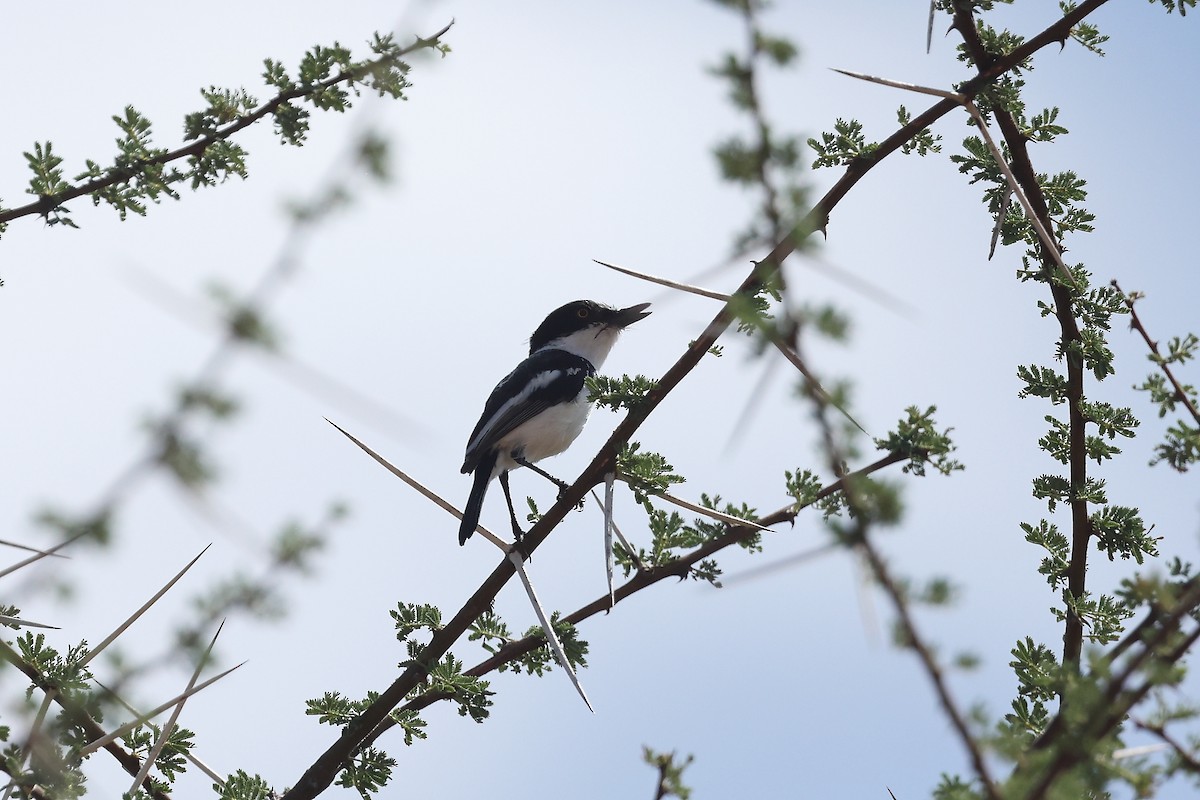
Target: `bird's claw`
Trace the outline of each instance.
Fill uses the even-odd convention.
[[[559,483],[559,489],[556,500],[560,502],[567,496],[570,485],[565,483]],[[575,510],[579,511],[583,510],[585,503],[585,499],[581,498],[574,506]]]

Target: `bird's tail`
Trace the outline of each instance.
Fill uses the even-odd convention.
[[[474,482],[464,511],[459,533],[460,546],[465,544],[467,540],[474,532],[478,523],[482,508],[483,501],[497,461],[498,454],[494,452],[488,456],[484,456],[476,467],[474,474]]]

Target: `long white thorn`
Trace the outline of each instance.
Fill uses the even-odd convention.
[[[463,514],[456,507],[395,466],[351,434],[332,421],[326,418],[329,423],[371,457],[378,463],[419,493],[461,521]],[[508,552],[511,546],[501,538],[492,533],[482,525],[476,525],[476,531],[503,551]]]
[[[34,555],[22,561],[12,565],[0,571],[0,578],[9,574],[46,557],[54,555],[61,549],[81,538],[89,533],[88,531],[83,531],[44,551],[39,551]]]
[[[616,476],[614,472],[609,472],[605,477],[604,520],[604,543],[607,585],[610,603],[610,611],[615,605],[615,597],[613,585],[614,578],[613,523],[614,485]]]
[[[767,532],[772,532],[771,528],[762,526],[754,521],[734,516],[684,500],[664,492],[660,492],[651,496],[661,498],[681,507],[735,527],[748,527]]]
[[[513,564],[517,574],[520,578],[546,636],[547,641],[558,661],[570,679],[575,689],[590,711],[595,712],[569,661],[548,617],[545,613],[538,599],[532,584],[525,570],[522,556],[514,551],[508,553],[508,558]]]
[[[660,285],[724,302],[728,302],[732,295],[730,295],[679,282],[605,262],[597,259],[592,259],[595,263],[621,273]]]
[[[631,543],[624,535],[614,519],[612,522],[612,529],[616,539],[626,550],[637,568],[642,570],[643,566],[637,556],[637,552]],[[603,508],[604,504],[593,488],[591,494],[598,507]]]
[[[50,688],[46,693],[31,726],[27,740],[21,750],[21,758],[18,768],[23,769],[34,748],[48,712],[56,695],[56,689]],[[8,783],[3,794],[3,800],[8,800],[17,785],[15,780]]]
[[[78,756],[83,757],[109,744],[183,700],[199,692],[243,666],[247,662],[242,662],[197,685],[190,690],[164,703],[144,714],[137,715],[134,719],[105,735],[86,745],[78,751]]]
[[[191,750],[184,753],[185,758],[216,783],[224,787],[225,779],[203,761],[194,755]],[[111,688],[96,679],[95,683],[99,686],[130,713],[136,716],[142,716],[139,711]]]
[[[174,728],[186,702],[186,697],[176,704],[166,723],[162,726],[158,739],[146,756],[140,769],[129,791],[131,796],[136,792],[146,778],[168,740]],[[222,620],[204,653],[198,660],[195,668],[185,690],[185,695],[193,689],[201,672],[206,665],[215,643],[223,628],[225,621]]]
[[[20,627],[58,630],[61,629],[57,626],[50,625],[8,616],[0,615],[0,623]]]
[[[143,605],[123,622],[107,637],[94,648],[81,660],[80,664],[85,665],[110,645],[176,584],[204,554],[211,545],[209,544],[195,557],[186,565]]]

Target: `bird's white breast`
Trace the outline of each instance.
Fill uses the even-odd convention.
[[[587,402],[587,390],[585,389],[571,402],[553,406],[519,426],[498,441],[497,446],[499,457],[495,473],[516,468],[518,464],[512,458],[514,448],[522,448],[516,453],[532,463],[565,451],[582,431],[591,409],[591,404]]]

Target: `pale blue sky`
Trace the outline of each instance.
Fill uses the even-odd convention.
[[[72,171],[109,156],[116,130],[108,118],[129,103],[154,120],[159,142],[172,147],[202,85],[241,86],[264,98],[258,75],[267,55],[293,65],[313,43],[359,43],[398,20],[424,34],[455,18],[449,58],[416,64],[408,103],[367,102],[345,119],[319,113],[304,149],[280,147],[266,126],[248,134],[250,178],[167,203],[122,224],[111,211],[74,203],[77,232],[20,219],[0,240],[0,332],[5,411],[0,420],[0,537],[39,542],[29,516],[45,502],[86,510],[142,446],[137,424],[174,383],[194,373],[216,336],[148,300],[130,276],[143,271],[194,297],[212,279],[247,288],[278,253],[286,229],[281,205],[319,185],[365,109],[396,146],[396,184],[364,192],[349,211],[319,230],[300,255],[301,270],[271,305],[289,351],[414,421],[418,432],[383,427],[293,388],[249,355],[225,379],[246,401],[244,417],[210,441],[225,470],[212,495],[259,529],[261,538],[295,513],[312,519],[335,497],[352,505],[311,582],[288,585],[294,612],[277,628],[234,619],[223,634],[222,653],[248,666],[189,706],[183,722],[198,731],[199,754],[222,773],[242,768],[285,788],[333,737],[303,714],[303,700],[334,690],[355,696],[390,683],[403,656],[386,614],[398,600],[437,603],[450,615],[497,561],[479,538],[459,549],[455,524],[369,460],[322,421],[330,415],[455,503],[467,497],[461,450],[490,387],[521,357],[526,338],[547,311],[578,296],[619,304],[653,300],[655,313],[617,344],[605,371],[660,375],[717,310],[712,301],[670,294],[595,267],[594,257],[687,281],[723,258],[750,211],[744,195],[718,182],[711,145],[744,127],[703,67],[743,40],[733,15],[704,2],[578,4],[441,2],[409,10],[387,3],[258,5],[216,2],[200,13],[150,2],[68,6],[51,19],[31,4],[7,10],[0,41],[11,79],[0,85],[0,194],[6,207],[25,202],[24,150],[49,137]],[[493,719],[478,726],[441,707],[428,713],[430,739],[407,749],[397,737],[382,743],[401,763],[388,796],[651,797],[653,772],[639,761],[642,744],[697,756],[686,777],[700,797],[852,797],[926,797],[942,771],[964,771],[965,761],[914,658],[887,646],[889,613],[850,558],[840,555],[723,589],[662,584],[584,626],[591,666],[580,675],[598,712],[588,715],[563,677],[495,676]],[[946,654],[969,648],[983,659],[978,672],[952,678],[957,699],[1002,714],[1014,691],[1007,650],[1026,633],[1060,649],[1050,593],[1016,524],[1040,518],[1028,481],[1055,466],[1033,447],[1048,407],[1017,398],[1016,364],[1049,361],[1053,325],[1036,314],[1043,287],[1015,282],[1016,250],[986,260],[990,223],[978,196],[947,159],[968,132],[960,116],[938,123],[946,153],[926,159],[891,157],[836,208],[820,257],[917,309],[907,318],[856,295],[795,259],[787,266],[799,298],[838,301],[855,319],[851,345],[811,349],[819,373],[854,379],[857,417],[879,436],[912,404],[938,404],[940,425],[954,427],[964,474],[907,481],[905,525],[880,537],[897,570],[918,578],[947,573],[966,586],[960,606],[918,618]],[[1197,329],[1200,286],[1191,240],[1196,218],[1196,24],[1144,3],[1109,4],[1093,20],[1113,38],[1101,60],[1072,45],[1044,50],[1029,78],[1029,105],[1059,105],[1070,137],[1032,149],[1039,170],[1074,169],[1087,179],[1099,232],[1070,240],[1071,258],[1148,295],[1139,311],[1160,339]],[[873,139],[892,132],[896,107],[925,108],[919,99],[833,74],[832,66],[941,86],[962,77],[941,19],[931,55],[924,54],[926,3],[791,3],[765,16],[766,25],[801,46],[800,64],[765,81],[766,108],[780,129],[814,136],[839,116],[860,118]],[[794,403],[782,369],[734,447],[724,418],[754,392],[762,368],[732,344],[723,359],[705,361],[638,435],[690,477],[681,494],[717,493],[768,511],[784,505],[783,470],[817,465],[807,411]],[[61,606],[41,596],[23,607],[28,617],[63,626],[55,641],[97,640],[206,543],[216,542],[188,583],[126,637],[131,653],[155,654],[190,594],[229,569],[257,564],[257,549],[198,518],[167,481],[151,481],[120,511],[121,547],[54,566],[79,580],[79,603]],[[1106,476],[1112,501],[1140,506],[1170,554],[1199,558],[1196,476],[1143,468],[1162,424],[1127,387],[1148,372],[1141,343],[1119,323],[1111,338],[1120,371],[1096,396],[1138,406],[1144,431]],[[545,604],[569,611],[605,591],[599,516],[591,509],[571,516],[536,556],[531,571]],[[729,575],[824,543],[819,522],[805,515],[755,559],[733,552],[720,559]],[[598,411],[576,446],[545,466],[562,477],[576,476],[617,419]],[[1057,4],[1024,2],[999,18],[1027,34],[1054,17]],[[519,630],[534,620],[516,585],[503,592],[496,607]],[[1092,586],[1110,589],[1128,566],[1093,560]],[[128,788],[110,764],[97,761],[93,792]],[[146,705],[176,692],[186,676],[165,676],[143,692]],[[702,279],[718,291],[741,282],[741,266]],[[483,523],[505,530],[499,493],[485,507]],[[640,518],[626,495],[618,520],[637,538]],[[540,482],[515,475],[514,487],[550,502]],[[828,169],[811,175],[816,192],[838,177]],[[207,783],[189,776],[178,794],[196,795]]]

